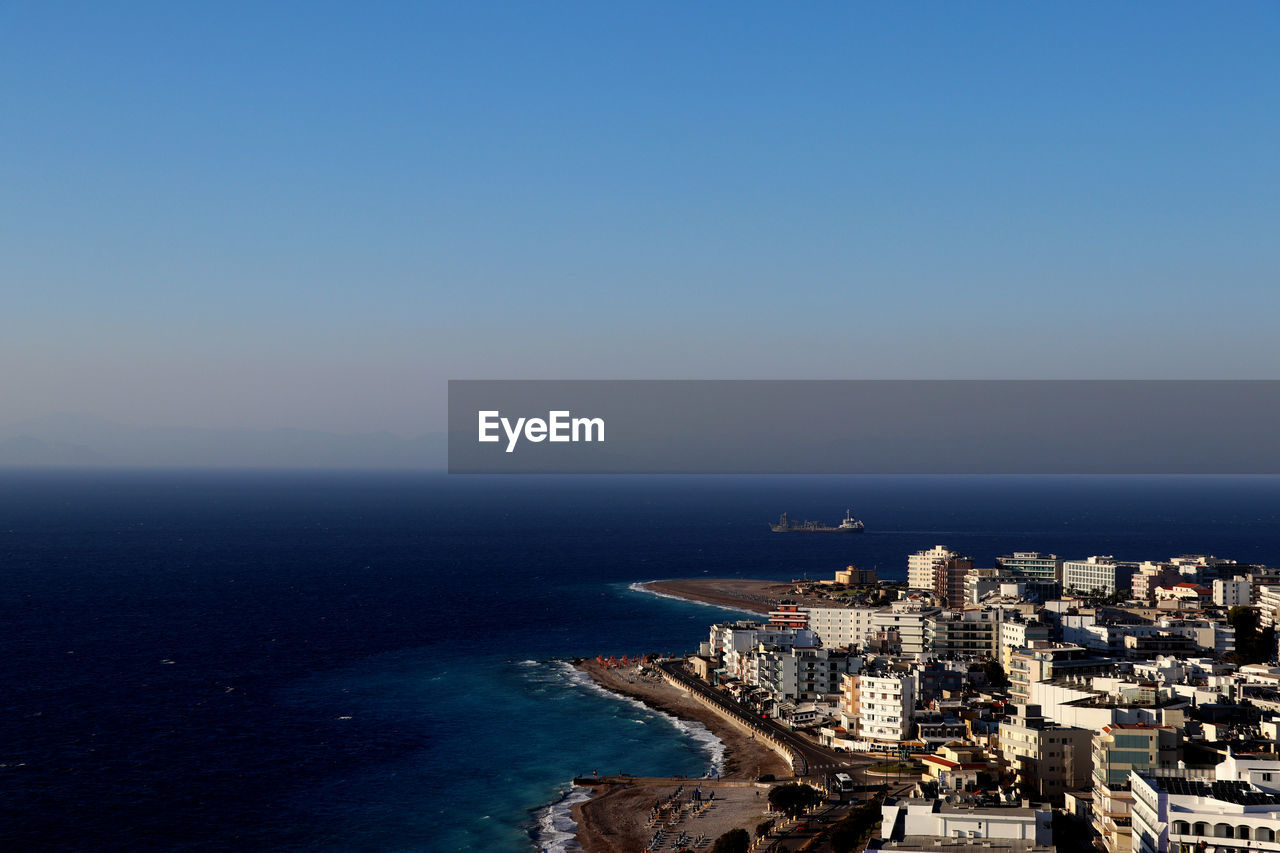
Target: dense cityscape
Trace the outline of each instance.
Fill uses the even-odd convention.
[[[651,815],[648,849],[976,851],[1043,853],[1056,849],[1131,851],[1280,850],[1280,697],[1275,625],[1280,608],[1280,571],[1212,556],[1184,555],[1162,560],[1126,561],[1103,555],[1074,560],[1033,552],[1013,552],[986,569],[943,545],[907,557],[907,583],[880,581],[874,571],[850,566],[828,579],[778,583],[712,580],[653,582],[649,590],[768,614],[713,625],[696,654],[634,663],[637,674],[663,677],[772,749],[789,764],[793,778],[766,776],[755,780],[771,797],[766,821],[711,839],[674,831],[682,823]],[[801,799],[795,809],[777,805],[783,794]]]

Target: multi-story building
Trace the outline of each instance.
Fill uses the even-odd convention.
[[[954,655],[966,658],[990,658],[996,655],[999,623],[995,611],[972,607],[962,611],[952,610],[939,612],[926,621],[926,643],[929,650],[941,655]]]
[[[841,678],[854,666],[860,666],[862,659],[849,656],[848,652],[836,651],[823,648],[793,648],[785,652],[761,648],[756,652],[757,660],[752,670],[756,673],[754,683],[768,690],[776,701],[814,701],[841,692]]]
[[[1059,580],[1020,576],[998,568],[974,568],[966,575],[964,583],[964,600],[966,604],[978,604],[988,595],[995,593],[1006,595],[1015,595],[1028,601],[1039,602],[1047,601],[1060,597],[1062,586]]]
[[[1280,584],[1263,584],[1256,587],[1258,595],[1257,606],[1260,626],[1264,628],[1277,625],[1280,619]]]
[[[769,612],[769,627],[774,628],[789,628],[800,629],[808,627],[808,617],[795,601],[785,600],[778,603],[775,609]]]
[[[1010,680],[1010,690],[1015,702],[1027,703],[1030,699],[1032,684],[1067,675],[1090,675],[1107,673],[1113,669],[1115,662],[1108,658],[1101,658],[1080,646],[1072,644],[1035,641],[1028,647],[1013,652],[1010,656],[1010,663],[1007,674]]]
[[[1158,586],[1169,586],[1182,582],[1185,578],[1180,572],[1178,566],[1168,562],[1145,561],[1139,564],[1130,581],[1132,599],[1149,604],[1154,600],[1155,590]]]
[[[902,742],[910,737],[915,706],[914,683],[909,675],[869,671],[843,675],[840,708],[844,727],[858,738],[884,744]]]
[[[823,646],[829,648],[864,647],[874,630],[872,619],[873,615],[878,612],[877,608],[808,607],[804,609],[807,614],[808,627],[816,633]]]
[[[947,607],[955,608],[964,607],[965,578],[973,568],[972,558],[953,555],[935,566],[934,589],[935,599]]]
[[[1008,573],[1025,578],[1053,581],[1062,579],[1062,559],[1055,555],[1047,555],[1036,552],[1014,552],[1013,554],[996,558],[996,566]]]
[[[922,550],[908,556],[908,588],[933,592],[935,588],[935,567],[954,556],[958,556],[942,545],[938,545],[931,549]]]
[[[813,631],[807,628],[772,628],[756,621],[740,620],[735,622],[723,623],[711,626],[709,640],[705,654],[709,656],[722,655],[729,651],[748,651],[761,643],[780,648],[788,648],[794,646],[816,646],[817,641]]]
[[[1212,581],[1213,603],[1219,607],[1226,607],[1249,606],[1251,602],[1251,582],[1245,577],[1237,576],[1231,579],[1218,578]]]
[[[1017,650],[1026,648],[1034,643],[1046,643],[1052,639],[1053,630],[1051,626],[1041,622],[1010,619],[999,623],[996,657],[1007,672],[1010,667],[1012,653]]]
[[[1016,774],[1024,792],[1048,799],[1058,799],[1065,791],[1073,791],[1088,785],[1092,768],[1092,730],[1063,726],[1050,722],[1041,715],[1039,705],[1018,704],[1014,713],[999,724],[999,741],[1002,758]]]
[[[1131,591],[1131,580],[1137,568],[1137,563],[1116,560],[1110,556],[1092,556],[1083,560],[1065,560],[1062,565],[1064,591],[1088,594],[1112,595],[1119,591]]]
[[[1156,726],[1141,724],[1113,724],[1105,726],[1093,736],[1092,769],[1094,802],[1093,825],[1109,853],[1128,853],[1131,848],[1131,816],[1132,796],[1129,772],[1176,767],[1179,737],[1178,730],[1170,726]]]
[[[900,600],[892,603],[889,608],[878,611],[871,617],[874,634],[892,635],[895,639],[897,653],[904,655],[914,655],[923,653],[926,649],[926,621],[939,612],[939,608],[924,607],[909,600]]]
[[[1133,771],[1131,775],[1132,805],[1132,849],[1144,853],[1202,853],[1211,849],[1218,851],[1257,851],[1261,853],[1280,853],[1277,835],[1280,831],[1280,795],[1248,782]]]

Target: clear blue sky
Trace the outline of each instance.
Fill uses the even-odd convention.
[[[1259,3],[464,4],[32,3],[0,4],[0,365],[0,421],[77,411],[141,425],[291,427],[412,433],[442,428],[446,378],[1280,377],[1280,5]]]

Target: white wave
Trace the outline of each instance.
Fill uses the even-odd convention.
[[[558,680],[588,692],[603,696],[615,701],[629,704],[666,722],[690,740],[708,756],[709,768],[718,776],[723,772],[725,749],[724,743],[701,722],[683,720],[664,711],[652,707],[637,698],[614,692],[602,686],[583,671],[564,661],[555,661],[547,664],[548,670],[554,672]]]
[[[728,611],[743,613],[758,618],[767,618],[767,613],[741,607],[716,604],[658,591],[644,585],[656,581],[633,582],[628,586],[630,590],[647,594],[661,598],[705,606]]]
[[[572,784],[560,798],[538,811],[531,834],[538,850],[548,853],[575,853],[583,849],[576,839],[577,826],[571,811],[574,805],[590,799],[593,793],[590,789]]]

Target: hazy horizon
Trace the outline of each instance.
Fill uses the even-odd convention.
[[[1279,159],[1280,7],[1249,2],[1211,8],[1191,3],[950,6],[708,4],[694,7],[554,4],[325,6],[19,5],[0,12],[0,91],[9,121],[0,142],[6,294],[0,349],[0,428],[68,414],[142,430],[298,431],[411,440],[444,430],[448,379],[1277,378],[1276,317],[1280,316]]]

